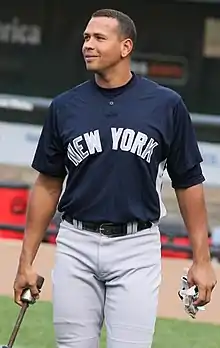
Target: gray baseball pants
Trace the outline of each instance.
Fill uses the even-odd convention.
[[[157,226],[135,233],[120,237],[110,238],[100,234],[79,229],[63,220],[58,233],[54,268],[52,273],[53,295],[53,319],[57,348],[98,348],[101,329],[104,321],[107,332],[107,348],[151,348],[154,333],[158,301],[158,295],[161,278],[161,253],[160,234]]]

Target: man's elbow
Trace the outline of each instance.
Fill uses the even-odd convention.
[[[60,194],[62,190],[64,178],[54,177],[41,173],[39,173],[36,179],[34,186],[35,188],[40,187],[41,189],[45,189],[48,193],[53,194]]]

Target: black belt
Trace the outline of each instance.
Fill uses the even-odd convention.
[[[130,223],[130,232],[129,229],[129,223],[111,223],[106,222],[102,223],[88,222],[84,222],[75,220],[74,218],[67,214],[64,214],[62,218],[71,224],[78,228],[89,231],[102,234],[111,237],[116,237],[123,236],[134,233],[132,230],[132,224],[134,223]],[[152,227],[152,223],[149,221],[139,221],[135,223],[135,232],[137,232]]]

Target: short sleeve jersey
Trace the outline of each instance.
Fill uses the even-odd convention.
[[[111,89],[105,89],[98,86],[93,79],[75,87],[55,97],[52,101],[44,123],[32,164],[33,168],[42,173],[53,177],[66,178],[65,188],[58,205],[58,211],[67,213],[77,220],[99,222],[126,222],[139,220],[157,222],[167,213],[161,198],[161,192],[163,175],[166,168],[174,189],[185,188],[204,182],[204,178],[200,164],[202,160],[188,110],[179,94],[146,78],[133,74],[132,79],[124,86]]]

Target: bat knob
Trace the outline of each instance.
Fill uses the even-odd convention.
[[[34,298],[31,293],[30,289],[25,289],[27,290],[24,290],[21,296],[21,300],[23,303],[34,304],[36,300]]]
[[[21,296],[21,300],[23,303],[34,304],[36,301],[33,297],[31,293],[30,289],[25,289],[22,294]],[[37,287],[39,291],[40,291],[42,287],[44,282],[44,278],[40,276],[38,276],[37,281]]]

